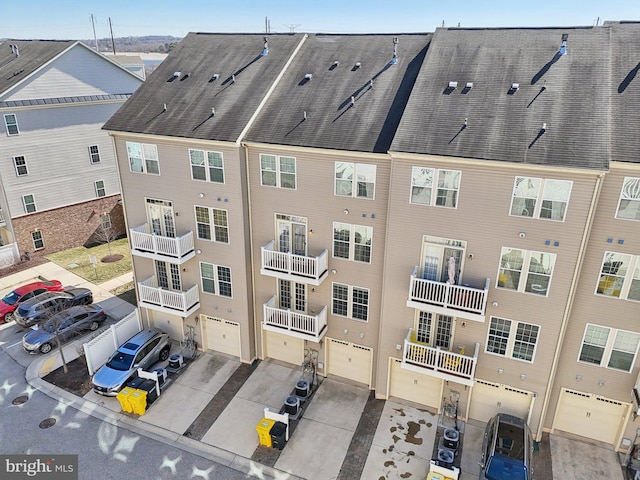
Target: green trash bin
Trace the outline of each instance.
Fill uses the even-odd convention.
[[[287,425],[282,422],[276,422],[271,429],[270,432],[272,443],[273,448],[278,448],[276,449],[282,450],[286,443],[286,435]]]

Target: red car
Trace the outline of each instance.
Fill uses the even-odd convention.
[[[62,291],[63,287],[60,281],[55,280],[49,281],[40,281],[27,284],[17,288],[3,297],[0,301],[0,323],[10,322],[15,318],[13,313],[20,303],[46,291]]]

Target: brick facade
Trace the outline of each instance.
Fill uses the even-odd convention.
[[[115,195],[43,212],[38,212],[25,216],[12,219],[12,223],[20,254],[27,252],[32,256],[42,256],[62,250],[80,246],[89,246],[96,243],[100,243],[96,235],[100,230],[102,213],[109,213],[114,233],[117,237],[125,236],[126,232],[122,205],[119,203],[120,195]],[[45,248],[35,251],[31,233],[36,230],[41,230]]]

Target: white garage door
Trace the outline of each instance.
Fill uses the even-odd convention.
[[[296,365],[302,365],[304,354],[304,341],[303,339],[268,331],[264,331],[265,337],[265,350],[266,348],[265,358],[271,358]]]
[[[476,379],[472,391],[472,395],[469,414],[470,418],[484,422],[486,422],[498,413],[505,413],[514,415],[528,421],[530,410],[534,396],[532,392],[518,389],[505,385],[488,382]]]
[[[207,340],[206,348],[215,351],[239,357],[241,352],[240,345],[240,328],[238,323],[218,318],[202,315],[203,323],[203,327],[206,331],[205,336]]]
[[[628,414],[630,410],[630,404],[610,399],[593,394],[570,390],[563,388],[561,391],[552,429],[552,433],[556,429],[614,445],[617,445]]]
[[[444,383],[443,379],[427,375],[407,369],[403,368],[401,360],[396,358],[390,358],[389,396],[395,397],[407,400],[433,408],[440,412],[440,405]]]
[[[373,353],[371,348],[362,346],[348,342],[327,338],[327,373],[343,377],[370,386],[371,382],[372,361]]]

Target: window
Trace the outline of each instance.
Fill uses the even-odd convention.
[[[17,176],[24,176],[28,175],[26,160],[24,156],[15,156],[17,157],[13,157],[13,160],[16,173]]]
[[[223,158],[222,153],[201,150],[189,149],[189,154],[191,167],[192,179],[220,183],[224,183],[224,175]]]
[[[96,196],[99,197],[103,197],[106,195],[106,191],[105,187],[104,182],[103,180],[97,180],[99,181],[95,181],[95,188]]]
[[[640,301],[640,256],[610,252],[605,252],[596,290],[596,294],[629,300]]]
[[[93,145],[88,147],[90,162],[91,164],[95,164],[100,163],[100,158],[99,149],[97,145]]]
[[[109,213],[103,213],[100,218],[101,218],[101,224],[102,228],[106,230],[111,228],[112,226],[111,218]]]
[[[491,317],[491,321],[489,329],[485,352],[498,355],[504,356],[509,358],[533,362],[536,347],[539,335],[540,326],[495,317]]]
[[[34,247],[34,250],[40,250],[45,248],[42,232],[40,230],[36,230],[31,233],[31,234]]]
[[[511,206],[510,211],[510,215],[553,220],[558,221],[564,221],[568,202],[571,193],[572,185],[571,181],[525,177],[515,177]],[[541,201],[537,200],[541,197]]]
[[[375,194],[376,166],[369,164],[361,164],[346,162],[335,162],[335,195],[340,196],[363,198],[373,199]]]
[[[496,287],[501,288],[547,296],[555,262],[556,254],[515,249],[507,247],[503,247],[501,253],[501,262]]]
[[[432,205],[450,208],[457,208],[457,202],[461,176],[461,171],[453,170],[436,169],[423,167],[412,167],[411,192],[410,203],[422,205]]]
[[[630,220],[640,220],[640,178],[632,177],[625,177],[621,190],[619,202],[616,214],[616,218]]]
[[[15,114],[5,114],[4,119],[6,128],[8,136],[19,135],[19,129],[17,121],[17,118]]]
[[[200,262],[201,279],[203,292],[214,294],[227,297],[232,297],[231,271],[229,267],[221,266]]]
[[[416,324],[416,336],[415,341],[432,346],[443,348],[449,350],[451,346],[452,333],[453,327],[453,317],[422,311],[417,311],[418,318]]]
[[[307,306],[307,286],[303,283],[292,282],[287,280],[279,279],[278,282],[278,304],[280,309],[290,309],[296,312],[300,312],[305,313]]]
[[[159,159],[158,157],[157,146],[152,144],[145,144],[130,142],[126,142],[127,150],[131,171],[134,172],[159,175]]]
[[[336,283],[332,283],[332,310],[333,314],[367,322],[368,320],[369,294],[369,290],[364,288]]]
[[[640,342],[640,333],[614,329],[607,327],[591,324],[587,324],[582,342],[582,345],[578,361],[592,364],[603,367],[630,372],[634,364]]]
[[[23,202],[26,214],[27,213],[32,213],[36,211],[36,209],[35,198],[33,194],[28,194],[30,195],[23,195]]]
[[[223,243],[229,243],[228,218],[226,210],[212,208],[200,206],[196,206],[195,209],[197,232],[197,237],[200,239],[211,240]],[[213,230],[212,228],[213,221]]]
[[[296,189],[296,158],[287,156],[280,156],[265,154],[260,154],[261,185],[281,188]]]
[[[342,258],[359,262],[370,263],[372,235],[373,228],[371,227],[334,222],[334,240],[333,257]]]
[[[164,261],[156,260],[155,262],[157,283],[160,288],[176,291],[182,291],[182,286],[179,265]]]

